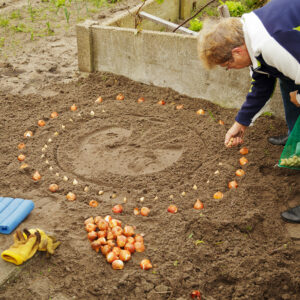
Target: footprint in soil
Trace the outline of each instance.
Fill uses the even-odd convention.
[[[21,74],[25,72],[27,72],[26,71],[22,69],[14,68],[11,64],[7,63],[8,64],[0,64],[0,75],[3,76],[1,75],[8,77],[16,77]]]
[[[166,139],[158,145],[154,143],[148,145],[149,139],[144,136],[135,141],[133,138],[133,131],[128,129],[112,127],[113,128],[106,128],[90,134],[89,136],[81,140],[77,148],[72,150],[72,152],[64,153],[59,159],[62,165],[67,161],[71,163],[73,171],[77,175],[88,178],[91,173],[95,176],[108,172],[120,175],[130,175],[134,176],[148,174],[161,171],[175,163],[181,156],[183,152],[183,148],[179,143],[173,144]]]

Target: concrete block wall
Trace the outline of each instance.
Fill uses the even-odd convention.
[[[130,21],[133,17],[127,13],[115,19],[109,21],[104,25],[98,25],[90,21],[77,25],[78,62],[80,71],[87,72],[101,71],[110,72],[128,77],[133,80],[162,87],[169,87],[183,94],[196,98],[202,98],[227,108],[239,108],[243,102],[250,86],[250,77],[248,69],[226,71],[220,68],[208,71],[203,68],[197,56],[197,37],[176,33],[166,32],[144,29],[140,31],[133,28],[116,26]],[[264,110],[270,111],[283,118],[283,108],[279,90],[277,89],[270,104],[266,106]],[[178,18],[180,7],[175,5],[176,0],[164,0],[164,11],[170,9],[170,14],[174,19],[176,8]],[[147,12],[161,10],[160,6],[153,0],[147,6]]]

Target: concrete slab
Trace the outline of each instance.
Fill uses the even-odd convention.
[[[44,230],[50,234],[55,234],[55,230],[59,225],[58,217],[56,218],[61,210],[60,206],[60,202],[56,201],[49,197],[42,197],[34,191],[26,193],[22,192],[14,191],[14,195],[10,195],[13,197],[18,197],[26,199],[30,199],[34,201],[35,207],[25,220],[16,228],[22,230],[25,228],[40,228]],[[30,260],[19,266],[13,264],[5,261],[0,257],[0,286],[4,284],[9,280],[17,276],[22,270],[26,265],[34,263],[39,256],[45,254],[41,252],[37,252]],[[10,235],[0,234],[0,253],[5,250],[9,248],[13,243],[13,235],[14,231]],[[52,217],[47,226],[47,228],[41,228],[40,224],[40,220],[49,214],[50,213]]]
[[[21,267],[15,265],[11,263],[9,263],[0,258],[0,286],[3,284],[12,277],[16,276],[21,270]],[[0,234],[0,246],[1,244],[0,250],[1,254],[5,249],[7,249],[12,245],[13,241],[13,233],[12,233],[8,235]]]
[[[21,265],[17,266],[11,263],[4,261],[1,257],[0,260],[0,287],[8,281],[13,278],[17,276],[22,270],[25,266],[29,264],[34,263],[34,261],[40,254],[38,251],[30,260]],[[5,236],[1,235],[0,238],[0,246],[1,244],[0,252],[1,252],[9,248],[13,243],[13,234],[12,234]]]
[[[13,277],[19,275],[17,274],[21,271],[21,267],[16,266],[1,259],[0,262],[0,286],[4,284],[8,280]]]

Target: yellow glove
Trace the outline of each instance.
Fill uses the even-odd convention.
[[[47,235],[43,230],[39,229],[29,229],[31,230],[24,229],[25,238],[26,238],[31,235],[36,233],[38,231],[41,237],[40,242],[38,246],[38,250],[41,251],[47,251],[47,254],[54,254],[54,250],[60,245],[60,242],[55,240],[57,239],[56,238],[52,236]]]
[[[19,265],[31,258],[36,252],[38,249],[41,237],[39,232],[35,232],[34,234],[31,234],[25,239],[21,231],[19,230],[18,229],[14,235],[14,244],[8,249],[2,252],[1,257],[5,260],[9,262],[11,262],[17,265]]]

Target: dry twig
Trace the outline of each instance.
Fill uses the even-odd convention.
[[[204,9],[212,3],[216,1],[217,0],[212,0],[198,10],[196,13],[189,18],[187,19],[183,22],[177,27],[172,31],[175,32],[177,30],[189,21],[194,18]]]
[[[135,30],[141,22],[142,18],[140,17],[139,13],[145,4],[147,0],[144,0],[141,5],[138,9],[135,15]]]

